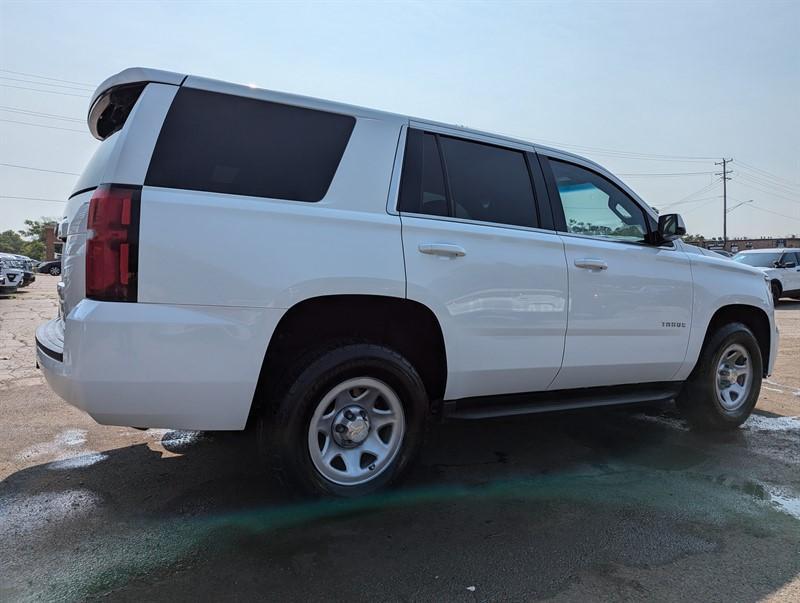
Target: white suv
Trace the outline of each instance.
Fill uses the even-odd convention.
[[[732,259],[737,262],[758,268],[763,271],[765,275],[769,279],[774,301],[776,305],[781,297],[791,297],[800,300],[800,249],[766,249],[750,250],[737,253]]]
[[[37,331],[37,359],[54,391],[104,424],[236,431],[254,423],[268,464],[307,490],[337,495],[359,495],[390,483],[404,471],[419,447],[427,418],[471,419],[595,406],[675,399],[693,425],[719,429],[736,427],[748,417],[776,357],[778,339],[769,285],[759,270],[705,254],[679,240],[684,228],[678,215],[659,216],[621,181],[591,161],[562,151],[483,132],[331,102],[150,69],[128,69],[102,83],[91,101],[88,120],[91,133],[103,142],[80,177],[67,205],[61,312]],[[224,287],[209,287],[205,276],[224,276]]]

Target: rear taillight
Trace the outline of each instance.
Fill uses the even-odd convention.
[[[86,298],[105,301],[136,302],[137,296],[139,218],[141,189],[137,187],[104,184],[96,189],[90,201],[88,219],[89,238],[87,242],[86,265]]]

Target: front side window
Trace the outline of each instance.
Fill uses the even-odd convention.
[[[410,129],[408,133],[398,208],[402,212],[447,216],[490,223],[532,227],[538,226],[533,189],[524,153],[516,150]],[[444,159],[444,170],[440,158]]]
[[[595,172],[570,163],[550,159],[550,163],[565,216],[567,229],[570,233],[601,237],[633,242],[644,242],[648,233],[647,222],[643,211],[630,197],[615,185]]]
[[[768,252],[762,253],[746,252],[742,252],[735,255],[732,259],[734,261],[755,267],[766,267],[770,268],[774,267],[781,257],[781,252]]]

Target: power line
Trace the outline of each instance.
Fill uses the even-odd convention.
[[[785,182],[795,187],[800,186],[797,182],[793,182],[789,180],[776,175],[772,173],[744,162],[740,161],[738,163],[746,168],[747,168],[756,172],[759,172],[776,180]]]
[[[800,221],[800,218],[793,216],[788,215],[777,212],[764,208],[753,203],[747,206],[751,207],[760,211],[765,212],[793,220]]]
[[[518,133],[503,132],[495,130],[495,134],[517,139],[532,141],[536,144],[549,145],[569,149],[574,149],[581,152],[588,152],[599,155],[626,159],[639,160],[659,161],[689,163],[707,163],[717,158],[710,156],[676,155],[645,153],[624,150],[573,144],[565,142],[545,139],[540,138],[534,135],[521,135]]]
[[[25,200],[42,201],[51,202],[64,203],[67,201],[63,200],[46,198],[30,197],[16,196],[0,195],[0,198],[9,199]]]
[[[69,90],[82,91],[92,91],[90,89],[66,85],[46,82],[42,82],[21,78],[16,78],[5,76],[0,75],[0,79],[11,81],[19,82],[38,85],[44,85],[54,87],[64,88]]]
[[[717,197],[707,201],[696,207],[691,208],[681,213],[684,215],[691,213],[708,205],[713,201],[719,198]]]
[[[689,194],[675,202],[668,204],[664,205],[663,208],[670,207],[680,205],[689,202],[688,200],[696,196],[704,193],[710,191],[719,180],[715,180],[715,181]]]
[[[597,147],[578,145],[556,141],[539,139],[540,142],[547,144],[552,144],[595,152],[599,154],[610,154],[622,156],[631,156],[630,158],[658,160],[696,162],[694,161],[705,162],[715,159],[715,157],[679,155],[656,154]]]
[[[13,120],[4,119],[0,118],[0,122],[12,123],[22,125],[45,128],[50,129],[67,131],[81,133],[85,135],[86,131],[82,130],[73,129],[43,124],[34,124],[32,123]]]
[[[800,203],[800,199],[788,197],[780,194],[774,191],[758,187],[745,181],[739,181],[740,185],[762,193],[768,195],[786,200],[791,202]]]
[[[740,173],[740,177],[745,178],[745,179],[761,185],[774,188],[782,192],[789,193],[800,193],[797,189],[786,185],[776,183],[758,176],[756,176],[750,173]]]
[[[22,169],[44,172],[51,173],[67,175],[72,175],[77,176],[81,174],[70,172],[53,170],[21,165],[5,163],[0,163],[0,166]]]
[[[672,177],[694,175],[711,175],[715,173],[711,171],[702,171],[698,172],[693,172],[653,173],[622,173],[616,174],[617,176],[632,177]]]
[[[81,123],[86,122],[83,119],[59,115],[34,111],[12,107],[0,106],[0,110],[9,112],[38,117]]]
[[[91,88],[94,87],[90,84],[86,83],[67,80],[45,76],[38,75],[24,72],[20,72],[6,69],[0,69],[0,72],[11,73],[17,75],[22,75],[30,77],[34,77],[39,79],[43,79],[67,83],[75,84]]]
[[[10,84],[0,83],[0,86],[17,89],[40,92],[55,94],[66,96],[85,98],[90,98],[90,95],[86,95],[74,94],[58,91],[50,90],[45,90],[20,86],[12,85]]]
[[[691,205],[701,201],[721,199],[721,195],[714,196],[708,197],[703,197],[686,201],[680,203],[668,205],[664,205],[663,208],[671,207],[675,205]]]

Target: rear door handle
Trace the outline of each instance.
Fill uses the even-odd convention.
[[[436,255],[448,257],[464,257],[467,251],[459,245],[446,243],[421,243],[418,245],[418,249],[422,254]]]
[[[598,258],[582,258],[574,260],[574,265],[579,268],[583,268],[593,270],[606,270],[608,267],[607,263],[603,260]]]

